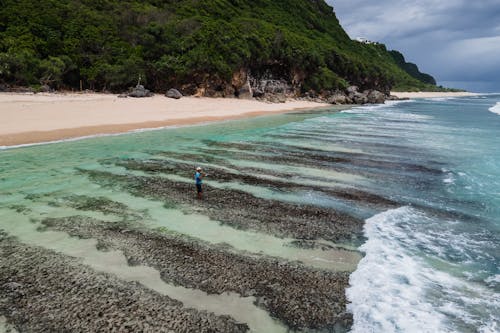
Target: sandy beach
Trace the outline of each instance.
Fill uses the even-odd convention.
[[[477,93],[465,92],[391,92],[391,94],[400,98],[408,98],[412,99],[425,98],[437,98],[456,97],[460,97],[473,96],[478,95]]]
[[[209,98],[187,97],[177,100],[158,95],[150,98],[119,98],[115,95],[107,94],[34,94],[0,93],[0,147],[46,142],[103,134],[117,134],[139,129],[157,128],[167,126],[186,125],[256,116],[273,113],[280,113],[295,110],[325,107],[332,105],[305,101],[289,101],[285,103],[269,103],[253,100],[246,100],[223,98]],[[476,94],[465,92],[450,93],[444,92],[393,92],[392,94],[402,98],[430,98],[469,96]]]
[[[128,98],[119,98],[115,95],[100,94],[26,94],[2,93],[0,97],[0,146],[8,146],[53,141],[92,135],[120,133],[143,128],[154,128],[177,125],[185,125],[255,116],[272,113],[278,113],[293,110],[330,106],[325,104],[303,101],[290,101],[286,103],[274,104],[251,100],[185,97],[178,100],[170,99],[160,95],[149,98],[140,99]]]

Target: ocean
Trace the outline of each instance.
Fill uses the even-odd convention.
[[[148,273],[157,271],[145,266],[130,266],[119,252],[100,252],[94,240],[70,237],[67,232],[45,230],[41,223],[45,219],[62,219],[79,216],[111,222],[140,220],[146,227],[171,233],[205,244],[224,244],[225,251],[251,256],[271,257],[317,269],[350,273],[346,294],[348,311],[352,316],[351,332],[500,332],[500,95],[489,94],[468,97],[412,100],[341,110],[329,108],[195,126],[173,128],[0,150],[0,230],[26,243],[78,258],[97,271],[115,274],[121,279],[140,282],[147,287],[178,299],[193,308],[227,314],[248,323],[253,332],[285,332],[290,328],[251,299],[233,293],[214,295],[187,284],[150,279]],[[259,202],[272,201],[288,206],[275,205],[276,211],[285,214],[294,207],[310,207],[338,212],[343,220],[366,221],[358,229],[343,225],[330,235],[309,224],[269,226],[263,222],[279,218],[263,210],[260,221],[240,222],[238,213],[224,214],[225,204],[205,210],[189,199],[176,199],[164,188],[171,201],[160,200],[151,186],[148,192],[138,187],[145,178],[154,184],[161,178],[176,189],[193,182],[191,175],[197,165],[208,171],[205,183],[209,188],[234,195],[230,198],[247,195]],[[324,247],[290,246],[311,239]]]

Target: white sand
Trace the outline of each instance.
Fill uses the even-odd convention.
[[[453,97],[457,97],[474,96],[479,94],[467,92],[391,92],[391,95],[394,95],[400,98],[408,98],[413,99],[418,98],[438,98]]]
[[[49,141],[98,134],[118,133],[143,128],[153,128],[172,125],[182,125],[253,116],[299,109],[305,109],[330,106],[326,104],[302,101],[290,101],[286,103],[274,104],[251,100],[244,100],[225,98],[207,98],[185,97],[179,100],[170,99],[160,95],[149,98],[119,98],[115,95],[99,94],[29,94],[0,93],[0,146],[4,146]]]

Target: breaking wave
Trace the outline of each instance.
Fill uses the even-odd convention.
[[[348,308],[354,317],[353,333],[377,332],[403,332],[407,333],[438,332],[467,332],[471,329],[478,332],[494,332],[500,325],[495,315],[500,309],[500,300],[496,298],[495,293],[485,285],[471,281],[454,273],[451,267],[439,267],[445,263],[437,256],[428,255],[443,253],[443,242],[435,242],[433,237],[427,237],[425,232],[413,228],[417,222],[430,225],[437,222],[416,209],[407,206],[378,214],[367,220],[364,231],[368,241],[359,249],[366,254],[350,278],[351,287],[347,289],[347,296],[350,302]],[[459,243],[468,241],[455,236],[450,245],[454,247]],[[444,240],[457,235],[442,235]]]
[[[490,108],[489,107],[489,111],[490,111],[499,115],[500,115],[500,102],[497,102],[496,105]]]

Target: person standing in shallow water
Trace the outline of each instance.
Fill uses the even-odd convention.
[[[201,167],[197,167],[196,169],[195,178],[195,182],[197,190],[197,195],[199,200],[203,199],[203,188],[202,190],[203,178],[207,175],[204,173],[203,172]]]

